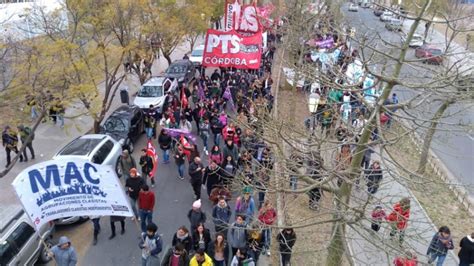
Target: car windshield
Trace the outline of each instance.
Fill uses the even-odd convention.
[[[203,50],[194,50],[193,52],[192,50],[191,56],[198,57],[203,56]]]
[[[186,67],[185,65],[175,64],[176,65],[171,65],[166,71],[166,73],[171,74],[181,74],[186,72]]]
[[[140,90],[137,95],[139,97],[159,97],[163,96],[163,87],[161,86],[143,86]]]
[[[82,156],[87,155],[103,140],[101,139],[95,138],[89,139],[91,138],[80,138],[75,140],[69,144],[61,151],[60,155],[64,156],[67,155],[71,155]]]
[[[128,131],[128,121],[124,118],[116,117],[112,116],[111,118],[110,116],[104,124],[104,128],[106,132],[124,132]]]
[[[412,37],[412,41],[419,41],[423,39],[423,37],[421,36],[415,35]]]

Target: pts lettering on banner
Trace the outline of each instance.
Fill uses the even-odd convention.
[[[218,46],[221,45],[221,48],[222,54],[232,53],[234,53],[232,54],[239,53],[240,49],[240,43],[241,39],[237,36],[236,35],[228,34],[222,35],[208,34],[208,39],[206,48],[206,52],[208,53],[212,53],[214,48],[220,47]]]
[[[88,182],[92,184],[99,184],[100,182],[99,178],[95,178],[91,175],[91,171],[96,173],[97,169],[93,165],[89,163],[85,163],[81,172],[77,165],[73,162],[68,162],[66,166],[59,169],[58,165],[54,164],[46,166],[45,175],[44,177],[39,170],[35,169],[28,172],[29,179],[32,193],[36,193],[39,192],[39,186],[46,190],[51,187],[51,180],[55,186],[61,186],[61,184],[82,183]]]

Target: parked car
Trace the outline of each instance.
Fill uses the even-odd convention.
[[[351,3],[349,6],[348,11],[354,12],[358,12],[358,6],[354,4]]]
[[[51,260],[47,255],[47,251],[44,245],[38,237],[38,234],[44,239],[47,246],[51,247],[54,245],[51,238],[54,231],[54,223],[48,223],[42,226],[36,234],[33,225],[21,206],[16,204],[7,205],[3,203],[0,207],[0,265],[4,266],[11,265],[34,265],[38,260],[42,263],[46,263]]]
[[[392,12],[386,11],[384,11],[380,16],[380,20],[384,22],[387,21],[389,21],[393,16]]]
[[[57,225],[69,225],[86,221],[86,220],[90,218],[87,216],[72,216],[68,217],[64,217],[54,220],[54,223]]]
[[[402,29],[402,21],[398,19],[392,18],[385,23],[385,28],[390,31],[401,31]]]
[[[418,47],[422,46],[424,42],[423,43],[423,38],[422,36],[418,34],[414,34],[408,45],[410,47]],[[401,39],[402,43],[405,43],[407,39],[407,35],[404,33],[401,34]]]
[[[183,83],[183,82],[187,84],[192,81],[195,77],[196,71],[195,67],[191,61],[186,59],[182,59],[184,60],[178,60],[172,63],[165,72],[165,76],[168,78],[177,79],[178,83]]]
[[[134,144],[140,136],[144,131],[144,114],[142,110],[137,106],[131,105],[132,106],[124,105],[117,108],[104,122],[101,127],[101,134],[105,134],[110,136],[120,143],[123,143],[123,149],[127,149],[132,153],[134,149]]]
[[[158,77],[153,77],[146,81],[139,90],[134,100],[133,104],[137,106],[143,110],[148,110],[150,105],[153,105],[156,109],[158,113],[162,112],[162,108],[168,91],[174,92],[177,90],[178,86],[176,79],[172,79],[161,76],[156,76]]]
[[[373,12],[375,16],[379,17],[385,12],[381,9],[374,9],[374,10]]]
[[[118,164],[122,149],[122,144],[115,140],[110,136],[103,134],[87,134],[79,137],[73,140],[57,152],[53,157],[53,159],[71,159],[78,158],[86,160],[96,164],[109,165],[115,169],[118,174]]]
[[[433,46],[427,45],[425,44],[415,49],[415,56],[418,58],[424,58],[423,63],[427,63],[438,64],[436,65],[442,64],[443,59],[442,54],[442,50]]]
[[[189,59],[196,67],[200,67],[202,63],[203,57],[204,47],[206,46],[202,45],[198,45],[200,46],[194,47],[196,48],[192,51],[190,56]]]

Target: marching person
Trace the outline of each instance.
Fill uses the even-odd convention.
[[[213,221],[215,226],[215,231],[218,232],[222,232],[226,237],[227,235],[229,222],[232,215],[232,212],[230,207],[227,203],[224,197],[220,196],[222,197],[219,197],[218,203],[213,207],[212,212]]]
[[[176,247],[179,244],[181,244],[188,254],[192,251],[192,241],[191,234],[190,236],[188,229],[184,226],[180,226],[174,235],[172,241],[172,246]]]
[[[160,259],[158,255],[162,250],[162,240],[157,232],[158,228],[154,223],[149,223],[146,229],[146,233],[141,233],[141,238],[139,244],[139,248],[142,249],[142,266],[151,266],[160,265]]]
[[[201,189],[203,173],[205,169],[201,161],[200,157],[195,157],[193,161],[189,164],[189,168],[190,182],[195,195],[195,200],[199,200],[201,197]]]
[[[191,227],[190,227],[192,232],[196,230],[197,226],[202,223],[203,225],[206,221],[206,215],[201,209],[201,201],[200,199],[195,201],[192,205],[192,209],[190,210],[189,211],[187,216],[190,222]]]
[[[294,228],[286,228],[280,232],[277,237],[277,239],[279,243],[279,249],[281,258],[282,266],[286,266],[290,265],[291,261],[291,254],[292,256],[293,247],[296,241],[296,235],[293,229]]]
[[[155,183],[154,177],[153,176],[151,172],[152,172],[154,166],[152,157],[148,154],[148,150],[144,148],[143,150],[142,148],[142,154],[139,160],[139,164],[140,164],[143,176],[145,183],[147,182],[147,178],[150,178],[151,182],[151,187],[154,187]]]
[[[154,211],[155,201],[155,196],[154,192],[149,190],[149,186],[145,184],[144,184],[141,189],[139,193],[138,198],[139,216],[141,220],[141,226],[142,232],[145,232],[146,228],[147,225],[152,223],[153,209]]]
[[[158,141],[160,148],[163,152],[163,162],[164,164],[168,164],[169,162],[169,154],[172,142],[172,138],[171,137],[165,129],[162,129],[159,136]]]
[[[20,134],[20,138],[21,140],[26,146],[25,150],[23,152],[23,157],[25,162],[29,161],[28,160],[27,151],[27,148],[30,152],[32,161],[34,158],[35,160],[35,154],[32,143],[34,139],[34,132],[32,132],[31,128],[28,127],[23,125],[20,125],[16,128],[18,128]],[[29,141],[27,141],[28,137],[31,133],[31,137]]]
[[[100,216],[91,216],[89,217],[93,224],[93,245],[95,246],[97,243],[98,234],[99,234],[101,229],[100,224]]]
[[[470,264],[474,264],[474,232],[473,232],[469,235],[468,235],[461,239],[460,244],[460,249],[458,254],[460,262],[459,266],[469,266]]]
[[[48,254],[49,257],[54,258],[55,262],[56,262],[57,266],[75,266],[77,263],[77,254],[69,239],[65,236],[61,236],[59,239],[58,244],[50,249],[50,251]]]
[[[131,219],[134,220],[135,218],[139,220],[140,220],[139,214],[137,210],[137,202],[140,190],[145,184],[143,180],[138,174],[136,168],[132,168],[131,170],[130,168],[130,176],[126,181],[125,185],[126,193],[128,194],[130,201],[131,206],[135,216]]]
[[[213,262],[212,260],[206,253],[203,249],[198,249],[195,254],[193,258],[191,260],[189,264],[189,266],[213,266]]]
[[[226,266],[228,262],[229,258],[229,248],[227,243],[225,239],[225,235],[222,233],[216,233],[214,242],[213,240],[209,247],[209,255],[212,259],[214,263],[215,266]]]
[[[169,248],[162,260],[161,266],[189,266],[189,257],[188,253],[184,248],[184,246],[180,243],[179,243],[173,247]]]
[[[119,169],[121,173],[124,178],[124,180],[127,180],[130,176],[130,171],[132,168],[136,168],[136,163],[133,157],[130,155],[129,150],[125,149],[124,151],[123,149],[121,156],[120,155]]]
[[[437,259],[436,266],[442,266],[447,255],[448,250],[454,249],[454,245],[451,236],[450,229],[446,226],[441,226],[438,231],[433,237],[427,251],[427,255],[431,257],[428,262],[429,264],[433,263]]]
[[[408,220],[410,216],[410,199],[406,197],[400,200],[400,202],[396,203],[393,207],[393,211],[388,215],[387,220],[391,223],[391,227],[390,237],[393,238],[397,233],[399,236],[399,242],[401,245],[404,239],[404,234],[408,224]]]
[[[109,240],[115,238],[116,235],[116,231],[115,222],[120,222],[121,228],[121,234],[122,236],[125,232],[125,217],[123,216],[110,216],[110,223],[111,231],[111,235],[109,238]]]

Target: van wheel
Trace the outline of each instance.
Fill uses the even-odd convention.
[[[47,248],[46,250],[45,245],[41,245],[41,247],[40,254],[38,259],[40,263],[47,263],[53,259],[48,256],[48,250],[49,250],[56,244],[51,240],[53,239],[47,239],[45,241]]]
[[[128,140],[129,153],[132,154],[134,150],[134,146],[133,142],[129,139]]]

